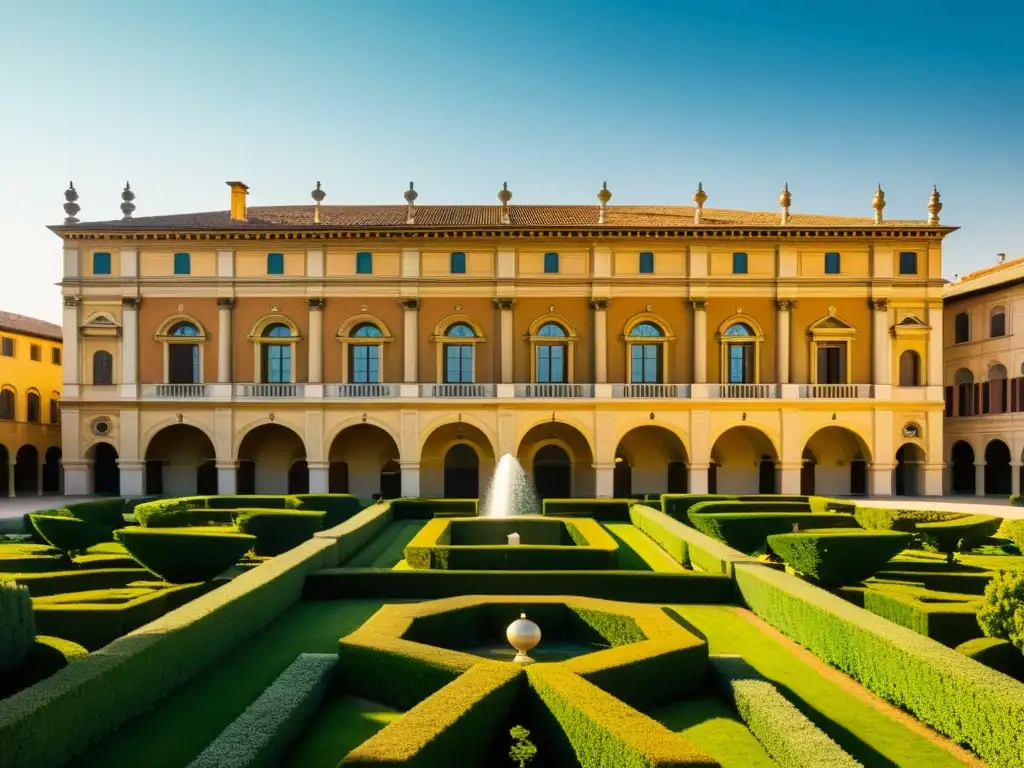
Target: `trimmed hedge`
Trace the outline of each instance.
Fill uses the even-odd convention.
[[[189,583],[205,581],[217,576],[233,565],[252,548],[256,541],[256,536],[239,533],[231,529],[203,528],[131,528],[118,531],[118,538],[134,558],[152,573],[172,583]]]
[[[299,511],[320,511],[325,513],[324,528],[331,528],[347,520],[362,510],[365,505],[357,498],[350,494],[298,494],[293,497],[300,501]]]
[[[688,512],[688,517],[693,521],[693,515],[704,514],[737,513],[812,513],[813,511],[809,502],[803,501],[760,501],[746,501],[738,499],[737,500],[715,501],[704,501],[691,506]]]
[[[0,581],[0,678],[21,665],[33,644],[36,632],[31,599],[28,589],[13,582]]]
[[[870,532],[859,529],[848,532],[838,530],[777,534],[769,536],[767,540],[769,548],[795,570],[828,587],[856,584],[873,575],[910,543],[911,535],[893,531],[876,531]]]
[[[873,585],[863,593],[863,607],[870,612],[950,647],[955,647],[968,640],[979,637],[983,634],[978,623],[977,614],[981,606],[980,599],[965,595],[935,592],[930,590],[879,584]]]
[[[856,521],[852,515],[840,513],[765,512],[697,514],[690,512],[691,520],[697,530],[725,544],[733,549],[748,555],[763,551],[766,547],[768,537],[774,534],[792,532],[794,523],[803,529],[858,528]]]
[[[956,647],[956,651],[986,666],[1005,674],[1014,679],[1024,682],[1024,654],[1012,645],[1008,640],[986,637],[980,637],[965,642]]]
[[[85,658],[88,654],[87,649],[76,643],[59,638],[42,635],[37,635],[18,668],[0,676],[0,699],[12,695],[49,677],[70,664]]]
[[[964,513],[933,510],[917,510],[895,509],[875,507],[857,506],[854,515],[861,527],[872,530],[894,530],[906,532],[915,532],[919,523],[943,522],[955,520],[968,516],[968,513]]]
[[[1016,520],[1006,520],[1004,524],[1007,534],[1023,555],[1024,553],[1024,519],[1018,519]]]
[[[688,512],[698,503],[711,502],[748,502],[767,503],[794,502],[808,504],[813,497],[802,495],[772,494],[750,495],[710,494],[663,494],[661,498],[663,512],[685,524],[689,524]]]
[[[559,517],[592,517],[597,520],[612,522],[629,522],[629,508],[634,502],[629,499],[619,499],[601,498],[599,499],[544,499],[542,503],[542,514],[546,516]]]
[[[732,705],[751,732],[779,765],[788,768],[855,768],[861,765],[816,726],[740,656],[714,656],[709,659],[719,696]]]
[[[754,562],[752,558],[735,551],[720,542],[669,516],[655,509],[641,505],[634,505],[630,510],[631,523],[650,537],[681,564],[713,574],[724,574],[731,578],[734,564],[738,562]]]
[[[675,768],[679,766],[718,766],[717,762],[699,751],[681,736],[617,699],[561,665],[536,664],[527,668],[526,673],[530,686],[544,704],[553,720],[564,734],[569,749],[549,761],[554,765],[579,765],[583,768],[599,768],[604,765],[619,768]]]
[[[39,535],[50,545],[64,552],[81,552],[98,543],[113,540],[113,529],[101,524],[80,520],[76,518],[32,513],[30,517],[31,523]]]
[[[576,595],[634,602],[731,604],[735,596],[732,580],[727,575],[689,572],[676,573],[608,571],[470,571],[354,569],[326,569],[310,575],[305,582],[304,596],[310,599],[377,599],[381,598],[430,599],[470,594],[489,595]]]
[[[478,499],[411,499],[403,498],[380,503],[390,505],[396,519],[429,519],[436,516],[452,517],[465,516],[472,517],[478,515]]]
[[[339,765],[373,767],[405,765],[423,768],[448,768],[454,765],[471,765],[482,764],[497,730],[511,711],[519,695],[524,674],[521,668],[513,664],[484,661],[475,665],[450,684],[430,695],[403,715],[347,754]]]
[[[87,569],[41,573],[8,574],[7,577],[28,588],[33,598],[65,593],[126,587],[132,582],[149,576],[149,572],[140,567],[132,568]]]
[[[172,499],[155,502],[150,502],[148,508],[142,516],[137,516],[137,520],[142,527],[157,528],[203,526],[219,525],[224,526],[231,526],[238,511],[233,509],[217,509],[195,508],[188,506],[187,502]]]
[[[297,510],[303,505],[297,496],[223,495],[225,496],[197,496],[157,499],[137,504],[132,511],[138,524],[145,527],[173,527],[196,524],[203,525],[208,521],[223,524],[230,524],[232,510],[253,508],[282,510],[286,509]],[[190,511],[195,511],[195,517],[191,518],[186,514]],[[216,510],[226,511],[227,515],[218,515]]]
[[[306,654],[301,655],[240,715],[201,753],[189,764],[187,768],[253,768],[278,765],[291,743],[302,731],[315,714],[333,683],[338,660],[335,654]]]
[[[990,571],[966,572],[928,570],[920,570],[924,564],[895,561],[887,564],[883,569],[878,571],[866,585],[871,586],[883,586],[888,583],[909,584],[919,586],[934,591],[979,596],[983,595],[986,587],[995,574]]]
[[[996,533],[1002,524],[1002,518],[988,515],[971,515],[959,519],[941,522],[923,523],[917,525],[917,533],[921,535],[925,549],[946,554],[948,562],[953,562],[955,553],[968,551]]]
[[[306,541],[323,528],[326,513],[322,511],[311,511],[239,509],[235,519],[239,532],[256,536],[255,553],[261,556],[276,556]]]
[[[314,534],[314,539],[326,539],[335,543],[335,562],[331,565],[339,565],[344,563],[376,536],[390,525],[395,518],[391,505],[394,502],[385,502],[366,508],[338,526]]]
[[[0,574],[8,578],[14,578],[14,574],[41,573],[56,571],[71,567],[70,558],[64,554],[44,543],[36,546],[45,547],[44,551],[39,554],[19,551],[15,554],[6,554],[7,546],[0,547]],[[36,537],[41,539],[36,532]]]
[[[224,495],[218,496],[197,497],[205,500],[205,506],[210,509],[232,509],[249,508],[272,509],[286,509],[299,510],[302,505],[298,496],[286,495],[263,496],[259,495]]]
[[[741,564],[736,567],[736,580],[745,602],[756,614],[830,664],[851,675],[875,693],[914,714],[920,720],[958,743],[967,744],[993,768],[1018,768],[1024,749],[1024,686],[933,641],[878,617],[795,577],[766,568]]]

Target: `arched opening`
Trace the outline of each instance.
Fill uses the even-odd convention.
[[[961,368],[957,371],[954,378],[957,396],[957,415],[962,416],[971,416],[975,415],[977,408],[973,373],[970,370]]]
[[[709,469],[709,492],[716,493],[745,495],[777,493],[778,484],[777,475],[778,454],[771,440],[757,428],[748,426],[737,426],[727,430],[717,438],[711,452],[712,463]],[[710,490],[713,481],[715,490]]]
[[[564,383],[568,382],[567,349],[567,332],[560,324],[553,322],[547,322],[538,329],[537,334],[538,340],[535,346],[535,382],[540,383]]]
[[[116,496],[120,495],[120,481],[119,468],[117,463],[118,453],[114,447],[108,443],[103,442],[92,445],[86,453],[86,457],[92,461],[92,485],[93,493],[99,495],[109,495]]]
[[[41,399],[39,393],[30,391],[27,395],[27,399],[26,418],[27,422],[36,424],[41,423]]]
[[[953,494],[964,494],[975,495],[976,489],[975,453],[973,448],[967,441],[958,441],[952,446],[951,455],[951,489]]]
[[[633,326],[628,333],[627,342],[629,349],[629,369],[630,383],[636,384],[647,383],[662,383],[664,372],[664,350],[666,335],[663,328],[651,321],[643,321]]]
[[[62,452],[60,447],[52,446],[46,450],[44,457],[43,476],[42,475],[43,487],[43,492],[54,494],[61,492],[61,462]]]
[[[356,424],[342,430],[334,437],[328,450],[329,469],[328,480],[330,493],[350,493],[361,499],[400,497],[400,477],[397,473],[398,446],[389,433],[380,427],[372,424]]]
[[[113,385],[113,358],[110,352],[103,350],[98,350],[93,355],[93,364],[92,377],[94,385]]]
[[[9,497],[11,495],[10,478],[10,463],[11,459],[9,451],[5,445],[0,444],[0,499]]]
[[[992,495],[1009,496],[1011,492],[1012,481],[1011,458],[1011,453],[1006,443],[998,439],[994,439],[988,443],[985,449],[984,488],[985,495]]]
[[[591,498],[595,495],[593,456],[588,440],[577,428],[563,422],[552,421],[539,424],[528,430],[521,440],[517,449],[517,458],[533,482],[539,499],[552,498]]]
[[[1006,335],[1006,315],[1005,308],[1001,306],[997,306],[992,309],[990,315],[990,337],[997,338]]]
[[[291,429],[279,424],[263,424],[253,429],[244,436],[238,448],[239,471],[237,477],[237,486],[239,494],[284,494],[289,492],[289,487],[302,487],[302,473],[306,474],[305,485],[308,489],[308,471],[305,467],[306,453],[302,438]],[[304,462],[300,468],[292,469],[297,462]]]
[[[438,426],[428,435],[422,447],[420,461],[420,491],[422,497],[480,498],[489,485],[496,466],[496,460],[490,440],[480,428],[464,422],[458,421]],[[450,450],[457,445],[464,445],[473,452],[475,460],[475,483],[470,483],[470,477],[474,472],[469,463],[469,455],[462,449],[449,457]],[[453,496],[448,494],[456,492],[467,493],[475,488],[476,496]],[[460,470],[453,474],[449,470]]]
[[[899,386],[920,386],[920,356],[915,350],[906,350],[900,355],[899,362]]]
[[[921,484],[920,480],[925,460],[924,450],[916,444],[906,443],[899,448],[896,453],[896,465],[894,469],[895,481],[894,486],[896,496],[915,496],[920,495]]]
[[[869,450],[864,440],[850,429],[830,425],[816,431],[807,442],[804,451],[804,473],[813,472],[813,479],[809,486],[810,490],[803,490],[806,484],[802,483],[801,494],[831,496],[863,495],[867,493],[867,464],[871,459]],[[807,461],[808,455],[814,460],[809,471]]]
[[[443,362],[443,383],[471,383],[475,381],[474,353],[474,344],[469,341],[477,338],[475,331],[468,323],[458,322],[451,325],[445,330],[444,337],[446,341],[442,344]]]
[[[757,379],[756,353],[758,349],[757,344],[757,336],[749,325],[743,322],[736,322],[728,327],[722,335],[723,357],[724,362],[723,373],[725,383],[755,383]]]
[[[549,444],[540,448],[533,457],[533,476],[539,499],[554,498],[572,498],[572,463],[568,454],[562,447],[556,444]]]
[[[476,452],[471,445],[464,443],[457,443],[448,449],[444,458],[444,497],[464,499],[479,498],[480,494],[480,480],[479,459]]]
[[[282,323],[276,323],[268,326],[264,329],[262,336],[265,341],[260,346],[261,379],[263,383],[290,383],[293,379],[293,362],[294,342],[289,340],[293,338],[290,327]]]
[[[144,454],[146,467],[146,493],[152,495],[184,496],[197,495],[217,495],[218,488],[214,446],[208,436],[197,427],[186,424],[173,424],[161,429],[151,438]]]
[[[24,445],[17,451],[14,476],[15,490],[15,495],[25,495],[38,493],[39,467],[39,451],[34,445]]]
[[[13,389],[5,388],[0,391],[0,420],[11,421],[15,420],[15,394]]]
[[[175,384],[189,384],[201,382],[202,378],[200,359],[200,347],[197,340],[201,335],[199,329],[191,322],[183,321],[177,323],[170,329],[167,347],[168,375],[168,383]]]
[[[675,433],[665,427],[654,425],[642,425],[631,430],[620,440],[616,450],[615,483],[614,494],[616,498],[624,498],[633,495],[659,495],[665,493],[686,493],[687,453],[682,441]]]
[[[382,339],[383,335],[381,329],[371,322],[365,322],[356,326],[352,331],[349,338],[347,347],[348,361],[348,383],[380,383]]]
[[[983,404],[983,411],[995,414],[1008,412],[1007,370],[1002,364],[995,364],[988,369],[988,380],[986,384],[986,390],[983,394],[983,398],[989,401]]]
[[[288,470],[287,493],[292,494],[308,494],[310,489],[308,463],[304,460],[294,461]]]

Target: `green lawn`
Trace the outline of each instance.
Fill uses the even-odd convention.
[[[391,722],[399,718],[402,714],[380,705],[350,696],[338,695],[324,703],[315,717],[282,764],[282,768],[335,768],[345,755]]]
[[[379,600],[300,602],[281,615],[276,620],[142,715],[131,720],[81,758],[69,763],[76,768],[134,768],[143,764],[149,768],[183,768],[259,696],[301,652],[337,653],[338,639],[362,625],[382,604]],[[349,717],[343,710],[340,720],[347,723],[355,721],[354,728],[367,728],[361,718]]]
[[[926,766],[933,768],[963,765],[960,761],[944,750],[904,726],[834,682],[821,676],[817,670],[740,615],[740,610],[722,606],[677,605],[672,608],[693,628],[706,637],[712,654],[738,654],[767,678],[811,720],[867,768],[891,768],[895,766]]]
[[[656,543],[645,534],[630,523],[605,523],[604,526],[619,545],[619,570],[633,570],[674,572],[686,570],[673,559]]]
[[[661,706],[647,714],[671,730],[678,732],[694,745],[719,762],[723,768],[776,768],[776,764],[731,708],[720,700],[710,696],[696,696],[689,699]]]
[[[401,568],[404,564],[404,549],[428,521],[424,520],[408,520],[392,523],[353,557],[345,563],[343,567]]]

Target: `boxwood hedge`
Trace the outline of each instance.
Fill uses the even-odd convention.
[[[317,511],[239,509],[235,518],[236,525],[241,533],[250,534],[256,536],[255,553],[262,556],[276,556],[298,545],[312,537],[316,532],[322,529],[326,513]]]
[[[720,541],[733,549],[748,555],[765,551],[768,537],[774,534],[792,532],[794,524],[804,530],[832,528],[858,528],[856,521],[852,515],[841,513],[766,512],[697,514],[691,511],[690,516],[695,528],[702,533]]]
[[[1007,640],[987,637],[979,637],[965,642],[956,647],[956,651],[1014,679],[1024,682],[1024,654]]]
[[[72,641],[44,635],[37,635],[18,667],[0,676],[0,699],[14,694],[49,677],[70,664],[85,658],[88,654],[88,649]]]
[[[31,648],[36,632],[30,593],[27,588],[12,582],[0,580],[0,678],[20,665]]]
[[[1002,524],[1002,518],[988,515],[971,515],[954,520],[918,524],[916,529],[921,538],[926,549],[946,554],[948,562],[953,562],[956,552],[968,551],[996,533]]]
[[[982,601],[975,596],[939,592],[919,588],[889,584],[872,584],[863,594],[863,606],[866,610],[950,647],[955,647],[968,640],[982,636],[977,617]]]
[[[629,499],[617,499],[601,498],[599,499],[544,499],[542,503],[542,514],[546,516],[561,517],[592,517],[597,520],[613,522],[629,522],[629,508],[634,502]]]
[[[874,530],[894,530],[908,532],[914,532],[920,523],[943,522],[955,520],[966,517],[968,513],[933,510],[914,510],[874,507],[857,505],[854,515],[862,528]]]
[[[40,536],[50,545],[65,552],[81,552],[96,544],[113,539],[113,529],[99,523],[89,522],[72,517],[56,516],[35,513],[30,515],[31,523]]]
[[[856,584],[871,576],[907,546],[911,540],[910,534],[893,531],[836,530],[776,534],[768,536],[767,541],[771,551],[780,557],[792,568],[825,586],[836,586]]]
[[[118,538],[132,556],[148,570],[161,578],[174,583],[188,583],[205,581],[214,578],[236,563],[256,542],[256,537],[225,528],[146,528],[136,527],[123,529],[118,532]]]

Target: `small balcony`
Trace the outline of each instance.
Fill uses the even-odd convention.
[[[872,385],[868,384],[812,384],[808,385],[800,385],[800,399],[847,399],[870,398],[872,394]]]
[[[419,394],[423,398],[483,399],[496,397],[497,384],[457,383],[443,383],[439,384],[421,384]]]
[[[759,383],[730,383],[726,384],[707,384],[708,397],[715,399],[776,399],[780,398],[779,385]]]
[[[235,385],[234,396],[240,399],[269,399],[300,398],[304,397],[306,384],[301,383],[244,383]]]
[[[342,383],[338,384],[324,384],[324,397],[332,399],[362,400],[400,397],[401,388],[399,384],[387,383]]]
[[[595,388],[593,384],[566,383],[532,383],[530,384],[515,384],[514,394],[515,398],[536,399],[576,399],[593,398],[595,394]]]
[[[197,400],[208,399],[211,395],[211,386],[204,383],[165,383],[163,384],[146,384],[141,387],[141,397],[147,398],[173,400]]]
[[[612,397],[626,399],[674,399],[690,397],[689,384],[634,383],[628,384],[612,384]]]

